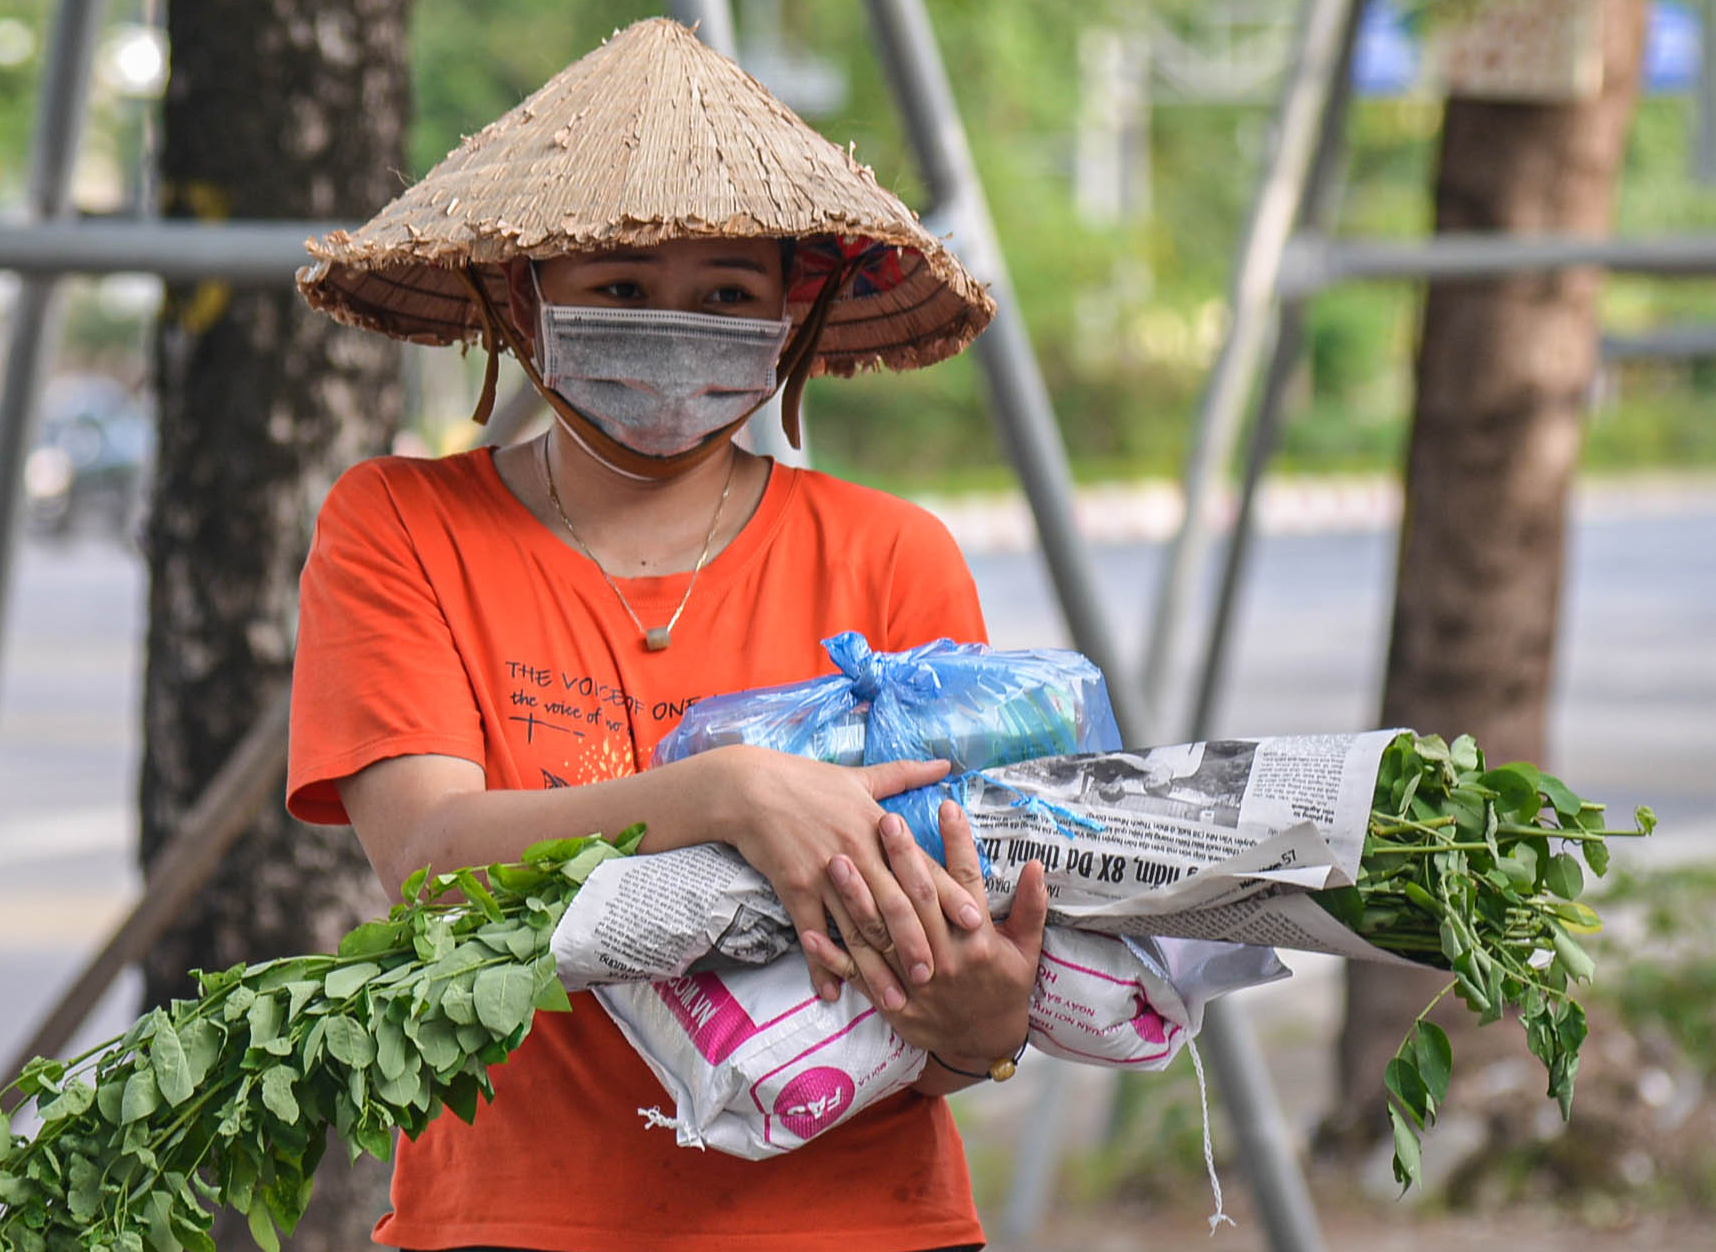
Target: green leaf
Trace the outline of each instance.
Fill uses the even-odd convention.
[[[1458,772],[1464,773],[1480,769],[1482,756],[1473,737],[1468,734],[1462,734],[1455,739],[1449,749],[1449,758],[1451,763]]]
[[[647,832],[646,823],[638,822],[629,826],[616,835],[611,842],[613,847],[624,855],[633,855]]]
[[[81,1115],[91,1107],[95,1097],[94,1089],[81,1081],[75,1080],[65,1086],[61,1094],[40,1109],[41,1120],[45,1123],[52,1123]]]
[[[1524,762],[1515,762],[1485,772],[1480,778],[1480,784],[1497,793],[1498,806],[1515,814],[1520,821],[1528,821],[1535,816],[1540,806],[1538,789],[1539,775],[1535,768]]]
[[[1431,734],[1417,737],[1414,746],[1415,750],[1422,760],[1433,762],[1445,762],[1451,759],[1450,749],[1440,735]]]
[[[1425,1084],[1413,1062],[1397,1055],[1390,1060],[1385,1068],[1384,1080],[1385,1086],[1420,1125],[1434,1118],[1434,1107]]]
[[[246,1014],[256,998],[256,993],[248,987],[238,985],[231,989],[222,1007],[223,1020],[229,1023],[235,1022]]]
[[[562,862],[572,859],[585,845],[585,840],[581,838],[567,838],[540,841],[527,847],[518,859],[525,864],[545,862]]]
[[[1577,981],[1588,982],[1595,973],[1595,963],[1562,927],[1555,925],[1552,929],[1552,944],[1558,961],[1569,977]]]
[[[70,1184],[67,1198],[70,1215],[79,1222],[87,1222],[96,1215],[100,1208],[102,1171],[96,1164],[81,1154],[74,1154],[70,1161],[68,1171]]]
[[[363,1150],[379,1160],[386,1161],[391,1159],[393,1145],[392,1134],[388,1129],[369,1123],[362,1123],[352,1128],[352,1138]]]
[[[138,1068],[126,1082],[121,1104],[121,1123],[128,1125],[152,1114],[160,1106],[161,1096],[153,1070]]]
[[[375,1059],[375,1048],[370,1036],[358,1022],[346,1015],[336,1015],[325,1019],[327,1023],[324,1040],[329,1053],[344,1064],[359,1069],[366,1067]]]
[[[442,1095],[445,1106],[468,1125],[474,1121],[478,1105],[479,1087],[477,1081],[472,1075],[462,1073],[453,1079]]]
[[[248,1224],[252,1237],[264,1252],[280,1252],[280,1242],[274,1225],[264,1205],[252,1205],[247,1214]]]
[[[157,1031],[150,1045],[150,1062],[161,1094],[170,1106],[178,1106],[191,1096],[194,1086],[184,1048],[175,1030],[169,1026]]]
[[[377,955],[405,946],[407,928],[402,923],[387,921],[370,921],[355,927],[342,938],[337,953],[342,960]]]
[[[424,866],[409,875],[404,881],[401,887],[401,896],[408,905],[417,902],[429,873],[429,866]]]
[[[1395,1105],[1390,1104],[1388,1110],[1393,1131],[1394,1149],[1392,1164],[1394,1177],[1402,1186],[1402,1193],[1418,1181],[1421,1175],[1421,1150],[1417,1133]]]
[[[457,870],[455,877],[460,890],[469,901],[473,902],[486,918],[493,922],[500,922],[503,917],[502,911],[491,892],[479,881],[474,873],[468,869]]]
[[[454,1024],[444,1017],[434,1017],[422,1021],[418,1029],[417,1041],[424,1063],[439,1074],[455,1068],[462,1062],[464,1054],[458,1045]]]
[[[290,1125],[298,1123],[301,1111],[293,1091],[293,1085],[296,1075],[290,1067],[281,1065],[273,1067],[263,1072],[261,1080],[262,1099],[264,1106],[282,1121]]]
[[[549,877],[547,872],[534,866],[502,863],[489,866],[485,871],[491,883],[507,891],[517,894],[523,894],[537,887]]]
[[[383,1076],[383,1080],[373,1086],[375,1097],[385,1103],[401,1108],[410,1105],[418,1096],[423,1084],[420,1061],[415,1065],[410,1064],[396,1076]],[[418,1061],[414,1053],[411,1060]]]
[[[471,989],[463,978],[448,986],[441,998],[441,1009],[448,1019],[457,1025],[471,1025],[477,1021]]]
[[[1428,1021],[1419,1021],[1413,1039],[1413,1050],[1418,1072],[1432,1099],[1438,1103],[1445,1099],[1451,1078],[1452,1052],[1448,1036],[1439,1026]]]
[[[596,839],[584,848],[562,867],[561,873],[567,879],[575,883],[583,883],[596,866],[609,859],[624,855],[618,848],[604,840]]]
[[[496,1036],[504,1036],[528,1018],[535,995],[534,980],[529,972],[515,965],[503,965],[485,969],[478,973],[472,989],[473,1004],[479,1021]]]
[[[324,985],[328,998],[335,1000],[347,1000],[382,971],[381,967],[373,962],[363,962],[353,965],[336,968],[327,974]]]
[[[533,1000],[532,1007],[537,1010],[551,1012],[563,1012],[572,1010],[572,1005],[565,987],[558,979],[554,978],[546,981]]]
[[[225,1035],[220,1026],[208,1018],[196,1018],[179,1028],[177,1033],[185,1058],[192,1086],[200,1085],[220,1058]]]
[[[279,999],[272,995],[258,995],[248,1007],[246,1017],[250,1033],[251,1046],[261,1046],[278,1037],[284,1016],[283,1007]]]
[[[1571,854],[1563,852],[1553,855],[1545,871],[1544,885],[1549,892],[1570,901],[1577,900],[1583,890],[1583,878],[1577,858]]]
[[[1610,863],[1610,852],[1605,842],[1600,839],[1589,839],[1582,842],[1581,849],[1587,864],[1597,877],[1602,877],[1606,872]]]
[[[1541,772],[1538,781],[1540,790],[1565,825],[1572,822],[1582,808],[1583,801],[1557,777]]]
[[[393,1021],[384,1018],[376,1025],[375,1038],[378,1065],[385,1079],[396,1079],[407,1070],[407,1041],[401,1027]]]
[[[38,1095],[45,1091],[57,1092],[65,1071],[64,1065],[56,1059],[35,1056],[23,1067],[16,1082],[17,1087],[26,1095]]]

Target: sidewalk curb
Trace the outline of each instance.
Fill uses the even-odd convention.
[[[1256,526],[1263,535],[1301,535],[1378,532],[1398,525],[1403,507],[1400,481],[1389,475],[1353,476],[1268,478],[1260,485],[1255,504]],[[1084,486],[1075,491],[1074,510],[1079,530],[1092,545],[1165,544],[1179,532],[1186,511],[1180,483],[1165,478]],[[1574,488],[1574,514],[1603,520],[1716,512],[1716,475],[1654,473],[1583,479]],[[1018,490],[984,495],[915,497],[914,501],[943,520],[964,552],[979,554],[1027,551],[1037,546],[1035,523],[1025,497]],[[1230,529],[1237,514],[1238,492],[1231,484],[1218,492],[1209,509],[1217,531]]]

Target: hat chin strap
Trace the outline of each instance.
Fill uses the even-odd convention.
[[[515,355],[531,383],[576,441],[593,456],[626,476],[643,480],[660,480],[676,476],[712,457],[770,397],[766,397],[730,423],[709,434],[689,449],[665,457],[643,454],[614,439],[545,384],[516,328],[496,310],[480,276],[469,263],[456,271],[481,314],[485,350],[488,355],[482,390],[472,420],[485,425],[495,404],[500,350],[503,346]],[[850,262],[830,272],[805,319],[783,353],[778,366],[787,370],[787,380],[782,395],[782,426],[792,448],[800,448],[799,400],[816,357],[816,349],[835,297],[854,268]]]

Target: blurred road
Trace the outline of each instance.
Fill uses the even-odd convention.
[[[28,544],[16,562],[0,679],[0,1064],[18,1046],[86,955],[124,911],[138,887],[132,866],[144,586],[137,558],[89,539],[68,546]],[[1660,491],[1637,487],[1589,493],[1581,502],[1571,545],[1550,761],[1581,793],[1608,801],[1619,816],[1641,801],[1654,804],[1663,822],[1650,856],[1709,856],[1716,847],[1716,489]],[[1218,718],[1218,734],[1360,728],[1373,723],[1378,708],[1392,580],[1393,532],[1379,526],[1356,532],[1279,535],[1259,542],[1234,638],[1236,662]],[[1041,564],[1033,554],[975,550],[971,559],[997,646],[1055,645],[1065,638]],[[1134,649],[1140,648],[1161,550],[1153,544],[1099,548],[1097,558],[1110,613]],[[135,984],[127,981],[109,999],[86,1037],[97,1040],[123,1026],[134,1012]],[[1306,985],[1331,986],[1330,968],[1296,958],[1295,1001],[1302,1012]]]

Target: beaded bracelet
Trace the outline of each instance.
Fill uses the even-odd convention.
[[[994,1059],[984,1072],[968,1071],[951,1065],[933,1051],[928,1055],[947,1072],[976,1079],[1003,1082],[1011,1078],[1014,1074],[1028,1043],[1027,1038],[1010,1058],[1005,1056]]]

